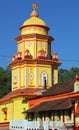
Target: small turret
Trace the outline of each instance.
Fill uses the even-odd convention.
[[[58,61],[58,55],[55,51],[52,55],[52,59]]]
[[[79,76],[77,75],[76,74],[74,85],[74,92],[75,92],[79,91]]]

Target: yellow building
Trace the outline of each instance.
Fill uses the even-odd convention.
[[[54,52],[51,56],[51,42],[55,39],[48,34],[49,29],[46,24],[42,19],[40,19],[38,14],[36,10],[37,10],[38,5],[37,4],[33,4],[32,7],[33,7],[33,11],[31,13],[30,18],[26,20],[20,28],[21,34],[15,37],[15,39],[17,42],[17,52],[12,58],[12,60],[10,64],[9,62],[9,66],[12,70],[12,91],[7,95],[0,99],[0,125],[4,125],[8,124],[10,120],[15,119],[24,119],[26,118],[24,114],[23,115],[23,111],[28,109],[29,107],[28,100],[31,98],[37,97],[42,94],[40,93],[46,89],[50,88],[52,85],[57,83],[58,81],[58,66],[62,64],[58,60],[58,56],[56,52]]]

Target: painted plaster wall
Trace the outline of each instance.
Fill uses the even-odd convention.
[[[18,44],[18,52],[22,52],[22,55],[24,55],[24,52],[27,50],[29,50],[32,57],[33,58],[34,58],[38,57],[38,53],[40,50],[44,50],[46,53],[47,55],[48,47],[47,40],[46,39],[42,39],[28,38],[30,39],[26,39],[25,41],[20,41]]]
[[[41,50],[44,50],[46,53],[47,55],[47,46],[48,48],[47,40],[46,39],[42,40],[43,39],[37,39],[37,54],[38,56],[38,52]]]
[[[18,119],[17,120],[21,119],[25,119],[25,117],[23,113],[22,114],[23,111],[28,109],[28,102],[24,103],[23,102],[24,98],[23,97],[19,97],[14,99],[13,100],[12,102],[1,105],[0,106],[0,123],[6,122],[10,122],[9,121],[14,119],[14,120]],[[5,115],[5,114],[2,110],[3,108],[7,108],[7,115]]]
[[[32,57],[34,58],[34,54],[35,50],[34,46],[35,46],[34,42],[34,38],[30,38],[30,39],[25,40],[24,47],[24,51],[27,50],[29,50]]]
[[[20,88],[22,88],[26,86],[26,79],[27,81],[26,76],[26,67],[27,66],[24,65],[20,66],[20,76],[19,74],[20,78],[20,81],[19,79],[20,84]]]
[[[47,87],[51,87],[51,81],[52,83],[51,79],[52,75],[51,74],[51,66],[49,65],[39,65],[38,68],[38,78],[39,76],[38,83],[40,87],[44,86],[42,84],[42,74],[44,71],[47,75],[47,78],[46,81],[47,79],[46,84]]]
[[[33,34],[34,33],[46,35],[47,33],[46,29],[41,27],[33,26],[34,27],[30,26],[32,27],[26,27],[21,30],[21,34]]]
[[[30,87],[43,87],[42,82],[42,74],[44,71],[47,75],[47,79],[46,83],[47,87],[51,87],[52,85],[52,78],[51,80],[52,76],[52,72],[51,65],[44,65],[42,64],[38,65],[40,64],[36,65],[36,64],[34,65],[28,64],[28,67],[27,65],[23,65],[19,66],[13,68],[12,73],[12,90],[13,90],[21,88]]]
[[[18,42],[17,48],[18,52],[22,52],[23,54],[25,46],[25,42],[26,41],[22,40]]]
[[[53,80],[54,84],[58,83],[58,69],[53,69]]]
[[[25,119],[25,117],[23,113],[22,114],[23,111],[28,109],[28,103],[23,103],[24,98],[23,97],[19,97],[17,98],[16,98],[13,100],[14,104],[14,119],[16,120],[21,119]]]
[[[36,87],[36,66],[33,65],[32,67],[32,65],[28,65],[28,86],[31,87]]]

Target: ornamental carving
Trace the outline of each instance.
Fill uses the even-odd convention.
[[[24,58],[32,58],[30,51],[27,49],[24,53]]]
[[[31,71],[30,76],[31,81],[34,77],[34,75]]]
[[[16,73],[14,73],[13,80],[13,84],[17,84],[17,77]]]
[[[22,58],[22,52],[20,52],[16,53],[12,58],[12,61],[19,60],[23,59]]]
[[[38,58],[42,59],[43,58],[47,58],[46,50],[45,52],[42,48],[42,50],[39,50],[38,53]]]

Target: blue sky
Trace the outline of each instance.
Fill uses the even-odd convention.
[[[26,19],[28,19],[32,10],[32,5],[33,3],[37,3],[39,6],[38,10],[36,11],[39,13],[39,17],[43,19],[46,23],[49,28],[50,28],[49,35],[50,35],[55,38],[54,42],[52,44],[52,53],[56,51],[57,52],[59,56],[59,60],[62,61],[62,65],[58,68],[63,69],[69,69],[72,67],[79,67],[79,0],[0,0],[0,67],[6,68],[9,62],[11,62],[11,56],[15,54],[17,51],[17,43],[14,39],[16,36],[20,34],[19,28],[23,23]]]

